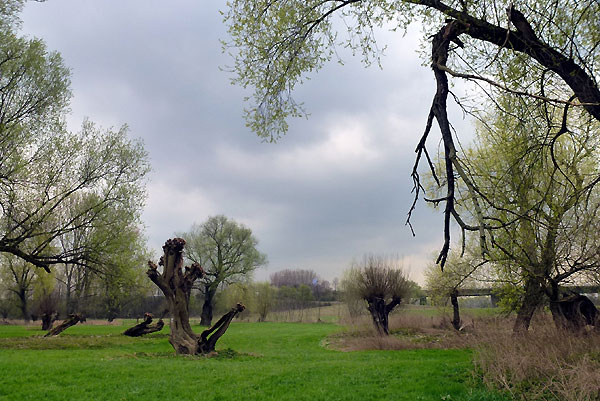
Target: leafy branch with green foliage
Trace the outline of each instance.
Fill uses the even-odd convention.
[[[557,0],[515,1],[413,0],[329,0],[290,1],[248,0],[232,0],[223,14],[230,36],[222,45],[233,57],[233,82],[254,90],[246,116],[248,126],[262,138],[269,141],[277,140],[288,128],[287,118],[307,115],[301,104],[293,99],[294,88],[336,55],[335,46],[344,46],[361,53],[365,62],[379,61],[381,53],[374,35],[375,28],[405,29],[411,23],[420,23],[425,29],[425,40],[432,43],[431,64],[436,80],[436,90],[424,132],[418,141],[416,161],[412,174],[415,192],[415,205],[422,189],[418,168],[422,157],[426,158],[428,166],[437,179],[426,145],[434,120],[438,122],[444,145],[446,194],[432,202],[444,202],[444,244],[437,260],[443,268],[450,248],[450,223],[453,218],[463,230],[479,231],[483,252],[486,241],[485,222],[480,212],[474,225],[465,224],[455,206],[456,195],[455,176],[459,176],[474,200],[475,207],[480,196],[459,158],[447,113],[448,75],[473,82],[494,102],[498,93],[510,93],[537,99],[547,104],[566,104],[583,109],[594,119],[600,122],[600,90],[597,83],[600,35],[597,17],[600,13],[600,3],[592,0],[573,3],[566,7]],[[339,40],[335,17],[343,20],[348,36]],[[461,101],[466,112],[472,111]]]
[[[498,109],[481,114],[477,139],[471,147],[465,150],[462,159],[470,180],[476,184],[489,241],[487,252],[479,258],[492,263],[487,267],[493,271],[493,280],[501,285],[501,292],[519,298],[510,300],[518,312],[514,331],[526,331],[535,310],[549,302],[557,326],[564,326],[564,320],[572,321],[557,309],[568,298],[563,286],[597,282],[600,275],[600,256],[597,245],[597,237],[600,206],[598,148],[600,137],[600,123],[581,110],[548,105],[538,99],[506,95],[497,98]],[[467,224],[476,225],[479,217],[475,215],[472,198],[468,192],[457,195],[457,204]]]
[[[18,36],[19,16],[23,1],[8,0],[1,3],[0,32],[0,252],[11,254],[48,271],[53,264],[72,264],[90,267],[90,260],[100,266],[97,256],[103,244],[91,241],[64,246],[66,237],[101,231],[117,233],[124,227],[138,224],[145,197],[145,178],[150,169],[147,153],[141,141],[128,138],[128,128],[124,126],[117,130],[101,130],[88,120],[83,122],[80,132],[68,132],[65,123],[70,97],[70,73],[59,53],[48,51],[43,41]]]

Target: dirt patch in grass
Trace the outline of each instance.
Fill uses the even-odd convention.
[[[393,335],[388,336],[372,335],[355,336],[353,335],[348,336],[339,333],[329,337],[326,344],[328,348],[346,352],[354,351],[375,350],[398,350],[413,349],[436,348],[440,348],[440,341],[432,342],[420,342],[409,338],[397,337]]]
[[[472,325],[466,325],[464,330],[458,332],[453,329],[449,320],[443,316],[424,316],[412,314],[400,315],[391,315],[390,322],[390,336],[381,336],[375,331],[368,317],[361,319],[354,319],[351,323],[346,325],[346,330],[332,334],[326,340],[323,345],[331,349],[343,351],[383,350],[428,349],[439,349],[464,348],[468,346],[465,337],[471,336]]]

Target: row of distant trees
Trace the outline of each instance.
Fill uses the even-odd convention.
[[[136,262],[135,267],[104,273],[69,265],[56,265],[50,274],[20,259],[2,254],[0,265],[0,315],[4,318],[19,318],[27,321],[48,316],[66,316],[73,313],[82,313],[90,317],[102,317],[111,320],[117,317],[143,312],[145,299],[152,294],[151,283],[140,268],[144,262],[145,252]]]
[[[127,242],[127,250],[113,255],[121,258],[123,264],[100,269],[91,269],[87,266],[65,263],[55,265],[50,274],[23,259],[4,253],[0,258],[0,316],[27,320],[49,315],[65,316],[77,312],[89,317],[108,318],[141,316],[146,312],[164,315],[165,306],[161,296],[146,275],[146,263],[150,255],[138,235]],[[220,215],[211,217],[201,224],[195,224],[189,231],[177,234],[186,240],[185,258],[191,263],[196,262],[202,266],[205,274],[194,286],[190,300],[190,312],[194,315],[200,315],[203,324],[208,325],[212,322],[214,307],[226,309],[240,301],[246,303],[250,310],[258,311],[263,321],[270,310],[304,309],[317,301],[332,301],[336,299],[336,292],[329,282],[320,278],[313,270],[284,270],[273,274],[270,283],[251,283],[252,272],[266,263],[266,256],[257,250],[257,241],[249,228],[224,216]]]
[[[1,267],[1,281],[0,314],[3,318],[42,319],[44,315],[62,317],[75,312],[81,313],[90,318],[104,318],[110,320],[118,317],[131,318],[141,317],[146,311],[158,316],[165,315],[167,307],[163,296],[158,293],[146,276],[141,261],[127,282],[123,276],[121,280],[109,281],[104,275],[88,274],[73,274],[68,266],[57,266],[51,275],[18,260],[4,258]],[[333,286],[312,270],[288,269],[271,274],[270,282],[252,282],[250,272],[229,277],[218,284],[218,290],[212,299],[211,308],[219,312],[225,311],[238,302],[245,304],[247,308],[243,314],[254,313],[263,322],[271,312],[300,310],[343,300],[358,313],[364,313],[369,302],[362,296],[369,288],[358,289],[362,274],[356,262],[340,284],[336,278]],[[417,286],[407,278],[398,265],[374,256],[364,258],[363,265],[378,261],[398,272],[397,279],[401,291],[392,295],[404,297],[404,303]],[[192,316],[202,316],[207,302],[203,290],[210,283],[210,276],[193,290],[190,299],[189,311]],[[21,274],[27,280],[15,280],[13,272]],[[215,219],[223,219],[222,215],[208,219],[208,223],[213,224]],[[238,228],[245,228],[231,220],[224,219]],[[210,272],[212,267],[209,262],[205,268]],[[201,224],[193,230],[197,232]]]
[[[94,307],[107,316],[114,316],[128,299],[147,286],[140,279],[139,266],[148,256],[141,226],[141,214],[146,196],[146,181],[150,166],[148,155],[141,141],[129,137],[127,125],[114,129],[102,129],[86,118],[77,132],[71,131],[66,124],[71,96],[70,72],[59,53],[47,50],[43,40],[21,36],[19,14],[25,2],[17,0],[6,0],[0,7],[0,157],[0,310],[3,316],[14,314],[25,318],[57,310],[62,300],[61,313],[70,313],[97,298]]]
[[[297,310],[316,306],[317,299],[308,286],[278,288],[267,282],[233,283],[217,293],[213,307],[217,314],[226,311],[238,302],[242,302],[247,307],[248,313],[258,313],[260,320],[265,320],[270,312],[286,310]],[[147,283],[139,287],[131,287],[132,292],[118,299],[106,296],[101,287],[92,287],[85,296],[71,300],[77,303],[76,311],[90,318],[111,320],[115,318],[139,318],[149,311],[156,316],[164,315],[166,307],[163,295],[153,295],[154,291]],[[51,292],[45,291],[42,283],[38,281],[25,297],[25,308],[22,299],[12,292],[4,290],[0,299],[0,317],[6,318],[33,320],[42,319],[44,315],[63,318],[71,312],[68,308],[64,285],[57,282]],[[192,316],[201,316],[204,302],[202,295],[198,290],[190,300],[190,312]],[[326,303],[334,300],[336,295],[333,291],[320,301]],[[148,281],[144,276],[140,279]]]
[[[117,317],[140,317],[146,312],[151,312],[157,315],[163,314],[165,307],[162,295],[158,295],[140,265],[134,270],[135,274],[128,283],[121,280],[119,284],[108,282],[105,277],[94,275],[77,275],[68,280],[66,267],[59,266],[51,275],[16,260],[12,260],[13,264],[5,264],[0,268],[2,272],[0,304],[0,317],[30,320],[41,319],[44,314],[57,314],[62,317],[75,312],[82,313],[91,318],[105,318],[111,320]],[[306,282],[287,282],[285,286],[278,282],[253,282],[248,275],[236,282],[222,284],[212,300],[212,306],[217,312],[221,312],[240,302],[245,304],[249,312],[258,313],[262,321],[270,311],[295,310],[315,306],[317,301],[325,303],[338,300],[338,293],[327,281],[318,279],[317,284],[312,284],[313,278]],[[201,316],[206,302],[201,286],[197,286],[190,301],[190,313],[195,316]],[[279,273],[303,275],[310,272],[310,277],[317,277],[313,271],[305,270],[286,270],[273,274],[275,278]],[[14,269],[23,280],[15,281],[12,275]],[[109,288],[113,285],[121,285],[117,288]]]

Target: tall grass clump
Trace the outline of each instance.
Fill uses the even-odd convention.
[[[525,334],[515,335],[509,332],[481,334],[475,347],[474,363],[485,384],[491,387],[509,392],[513,399],[528,400],[554,400],[577,401],[600,400],[600,333],[594,331],[576,335],[569,332],[559,331],[549,323]]]

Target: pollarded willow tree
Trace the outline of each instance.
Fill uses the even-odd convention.
[[[167,301],[170,314],[172,318],[169,340],[177,354],[206,354],[214,351],[217,340],[224,334],[232,320],[239,313],[246,309],[242,304],[238,304],[222,317],[211,327],[205,330],[199,335],[194,334],[189,321],[189,301],[193,284],[197,280],[202,278],[205,274],[203,268],[197,263],[184,267],[183,249],[186,243],[182,238],[168,239],[163,247],[163,255],[160,259],[158,266],[154,262],[149,262],[148,276],[159,288],[163,293]],[[163,271],[158,270],[160,265]]]
[[[444,244],[437,260],[443,268],[450,248],[450,223],[452,218],[464,229],[479,231],[483,250],[486,242],[485,222],[478,203],[479,195],[476,184],[472,182],[458,156],[447,112],[448,84],[449,76],[475,82],[493,100],[498,93],[511,93],[538,99],[549,104],[568,104],[575,108],[582,108],[594,119],[600,121],[600,90],[598,85],[600,45],[600,3],[595,0],[568,2],[556,0],[521,1],[427,0],[295,0],[287,1],[255,0],[233,0],[224,14],[231,38],[223,47],[234,56],[235,83],[255,89],[247,114],[247,124],[262,138],[272,141],[278,139],[288,129],[287,118],[305,115],[304,108],[291,97],[295,86],[335,55],[335,45],[348,46],[362,53],[367,63],[378,59],[380,55],[373,32],[376,27],[406,28],[412,22],[422,23],[426,30],[425,39],[431,43],[431,64],[437,84],[424,132],[417,141],[416,162],[412,173],[415,189],[415,204],[422,188],[418,170],[423,155],[432,171],[433,165],[425,147],[435,119],[441,132],[444,149],[446,194],[435,202],[444,202]],[[466,225],[455,208],[457,175],[471,194],[478,219],[475,225]],[[349,35],[348,39],[338,39],[335,17],[343,19]]]
[[[401,302],[409,297],[413,286],[397,259],[382,256],[370,255],[365,255],[361,262],[354,262],[350,269],[346,271],[342,284],[343,290],[349,298],[361,299],[365,302],[377,332],[381,335],[389,335],[389,315]]]

